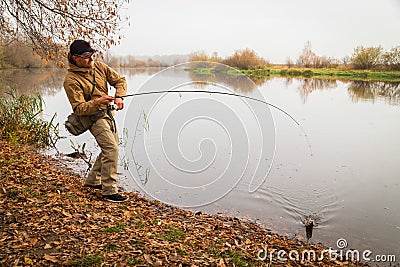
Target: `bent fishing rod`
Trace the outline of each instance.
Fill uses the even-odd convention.
[[[298,121],[286,111],[279,107],[266,101],[251,97],[243,95],[227,92],[212,91],[204,90],[191,91],[187,90],[162,90],[160,91],[142,92],[124,95],[125,96],[118,96],[114,98],[119,98],[123,99],[127,97],[132,97],[146,95],[158,94],[169,93],[204,93],[215,94],[233,96],[243,98],[262,103],[263,104],[267,105],[274,108],[283,113],[287,116],[294,122],[295,122],[302,132],[307,140],[309,148],[311,149],[311,144],[307,134],[306,133]],[[312,151],[311,154],[312,156]]]

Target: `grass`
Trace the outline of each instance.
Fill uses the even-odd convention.
[[[383,71],[361,70],[351,70],[329,69],[318,69],[296,68],[257,68],[259,69],[240,70],[245,74],[251,78],[256,77],[274,76],[277,77],[297,77],[308,78],[315,77],[325,79],[345,79],[352,80],[375,81],[381,81],[400,82],[400,71]]]
[[[135,225],[136,228],[141,229],[145,227],[145,223],[141,220],[140,220],[136,222]]]
[[[117,246],[113,244],[108,244],[107,247],[108,252],[109,251],[114,250],[118,250],[119,249],[118,246]]]
[[[49,122],[42,120],[40,116],[43,110],[44,101],[40,95],[36,95],[32,96],[28,95],[22,95],[18,96],[15,89],[9,89],[4,96],[0,97],[0,133],[1,137],[15,143],[29,144],[39,148],[54,147],[59,138],[58,131],[58,124],[54,124],[55,114]]]
[[[141,261],[140,259],[134,258],[129,258],[128,263],[129,266],[134,266],[140,263]]]
[[[81,257],[74,259],[71,264],[72,266],[81,267],[87,267],[99,264],[103,261],[103,258],[97,254],[93,254],[95,255],[85,255]]]
[[[162,234],[158,234],[154,235],[154,236],[163,240],[171,242],[175,242],[182,238],[186,237],[185,236],[184,232],[179,229],[172,226],[165,226],[164,228],[166,231]]]
[[[236,70],[229,68],[225,69],[227,76],[237,76],[240,72],[251,78],[280,77],[293,77],[310,78],[315,77],[323,79],[344,79],[351,80],[374,81],[400,82],[400,71],[384,71],[362,70],[353,70],[331,69],[321,69],[299,68],[289,68],[267,67],[260,67],[256,68],[244,70],[240,69]],[[189,71],[199,74],[204,74],[208,75],[213,74],[218,71],[215,66],[211,65],[209,66],[197,66],[196,68],[188,69],[190,68],[184,70]]]
[[[123,223],[117,222],[116,223],[114,226],[110,227],[106,227],[104,230],[105,233],[116,233],[125,231],[125,225]]]
[[[7,197],[12,198],[16,198],[14,197],[18,196],[19,192],[16,190],[14,189],[10,191],[7,191]]]
[[[226,250],[219,254],[223,258],[229,258],[231,263],[235,266],[241,267],[248,266],[254,266],[253,264],[249,265],[245,259],[244,255],[238,252],[230,250]]]

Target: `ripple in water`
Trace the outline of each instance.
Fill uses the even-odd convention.
[[[263,198],[272,202],[283,209],[290,219],[289,224],[293,224],[297,227],[301,227],[307,230],[307,237],[311,238],[313,228],[320,228],[329,227],[330,222],[334,219],[339,208],[339,203],[338,199],[331,190],[320,185],[317,187],[310,188],[305,185],[296,185],[296,188],[287,188],[287,186],[268,185],[268,187],[260,188],[258,192]]]

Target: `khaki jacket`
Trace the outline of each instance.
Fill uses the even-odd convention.
[[[69,68],[64,81],[64,88],[74,113],[78,115],[90,115],[94,113],[98,110],[103,110],[108,107],[105,105],[100,105],[94,100],[108,94],[107,82],[116,89],[115,96],[122,96],[126,95],[127,86],[125,78],[120,75],[114,70],[105,64],[106,63],[96,61],[93,68],[80,68],[72,64],[69,65]],[[93,88],[94,76],[95,72],[95,88],[90,100],[86,102],[85,97],[89,97],[89,96]]]

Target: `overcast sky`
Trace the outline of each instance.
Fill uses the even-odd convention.
[[[123,33],[125,37],[119,46],[112,49],[112,54],[123,55],[157,55],[186,54],[199,51],[203,51],[208,54],[215,52],[224,57],[232,54],[235,50],[249,48],[254,50],[261,56],[273,63],[284,63],[288,57],[295,61],[301,52],[306,42],[310,41],[314,52],[318,55],[339,58],[352,54],[354,48],[360,45],[365,46],[382,46],[386,51],[400,44],[400,0],[338,0],[334,1],[314,0],[249,0],[243,1],[229,0],[204,0],[200,1],[180,0],[161,1],[151,0],[133,0],[124,11],[130,15],[131,27],[125,26]]]

